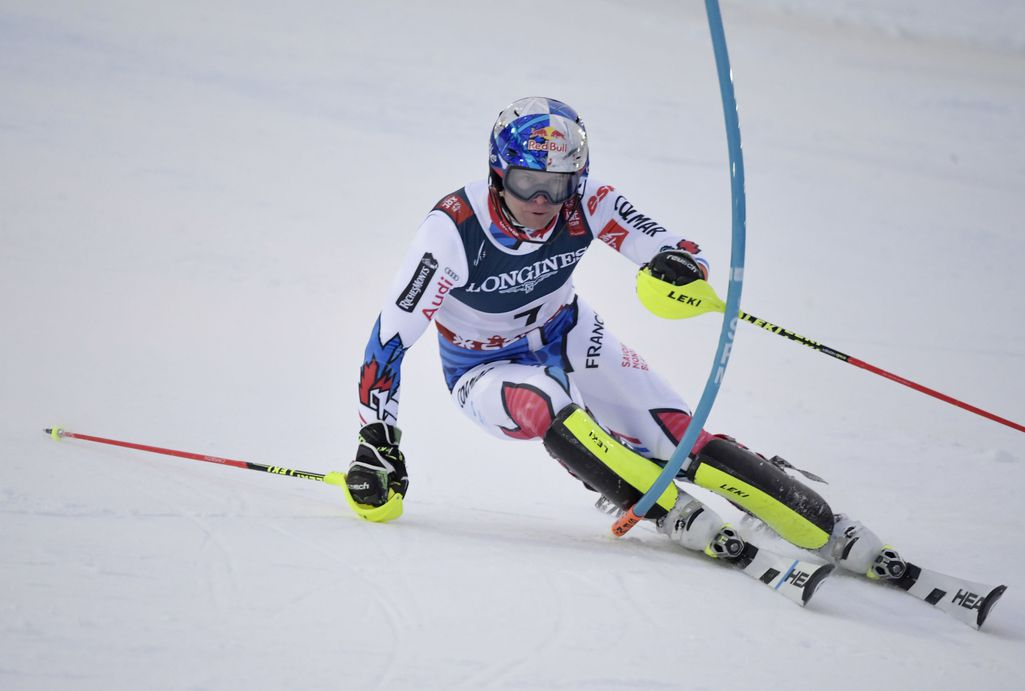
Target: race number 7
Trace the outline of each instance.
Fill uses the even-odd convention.
[[[526,317],[525,325],[531,325],[536,322],[541,306],[541,304],[531,309],[514,315],[514,318]]]

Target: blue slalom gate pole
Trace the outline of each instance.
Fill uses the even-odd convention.
[[[622,535],[643,518],[676,476],[692,449],[708,417],[721,385],[729,359],[736,332],[741,298],[746,240],[746,209],[742,152],[738,114],[726,42],[718,0],[706,0],[706,9],[721,93],[729,154],[732,206],[732,247],[726,308],[718,345],[706,385],[688,428],[673,454],[654,483],[635,505],[613,525],[613,534]]]

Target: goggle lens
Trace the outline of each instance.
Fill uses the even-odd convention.
[[[509,168],[504,178],[504,186],[509,192],[522,201],[530,201],[538,195],[542,195],[552,203],[563,203],[572,197],[576,190],[580,179],[579,173],[562,173],[532,170],[521,168]]]

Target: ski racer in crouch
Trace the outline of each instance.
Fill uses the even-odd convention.
[[[502,439],[538,440],[571,474],[604,497],[598,502],[628,510],[650,486],[682,438],[691,418],[689,407],[640,356],[608,330],[599,314],[574,291],[572,272],[595,238],[639,266],[638,296],[658,316],[679,316],[682,286],[708,277],[709,267],[695,242],[674,234],[641,211],[617,189],[589,175],[588,137],[581,119],[570,106],[550,98],[523,98],[502,109],[490,135],[490,175],[443,197],[420,225],[369,338],[358,386],[361,431],[356,455],[347,472],[347,489],[358,508],[383,521],[398,516],[409,482],[397,425],[402,358],[434,320],[445,379],[455,405],[488,432]],[[852,572],[911,588],[917,570],[861,523],[834,512],[822,497],[786,472],[790,465],[776,456],[770,461],[726,436],[703,432],[678,479],[718,493],[771,527],[786,540]],[[647,514],[659,531],[684,547],[745,566],[756,551],[712,509],[678,485],[671,484]]]

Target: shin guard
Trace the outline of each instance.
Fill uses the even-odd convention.
[[[628,449],[610,436],[579,406],[571,404],[559,411],[544,438],[544,446],[572,475],[600,493],[624,510],[631,508],[654,483],[662,470],[660,466]],[[676,504],[679,490],[671,483],[644,517],[655,519],[665,516]]]
[[[705,445],[686,471],[687,477],[695,484],[719,494],[766,523],[784,539],[802,548],[815,549],[823,547],[830,538],[834,521],[832,510],[822,497],[758,455],[728,440],[717,438]]]

